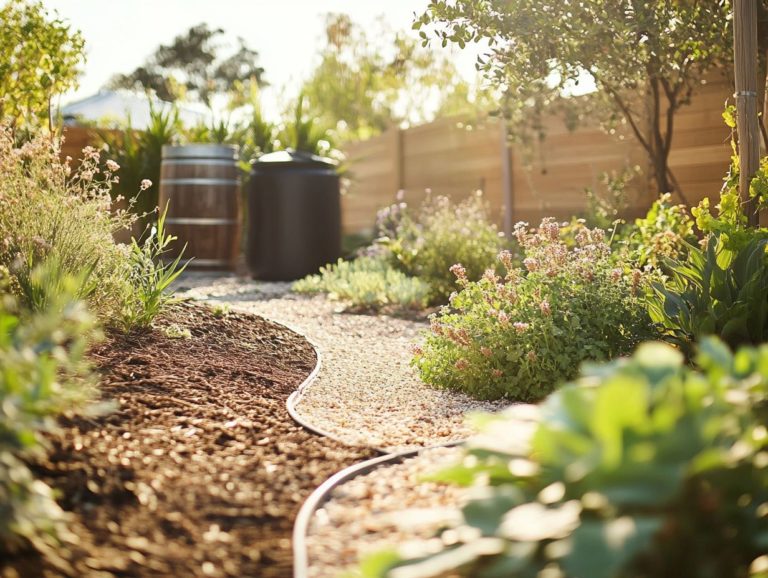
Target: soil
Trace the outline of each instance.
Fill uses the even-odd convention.
[[[315,366],[315,353],[305,339],[278,325],[252,315],[237,312],[219,316],[197,304],[176,305],[150,332],[110,336],[93,350],[92,357],[100,372],[103,398],[114,401],[112,411],[95,418],[80,417],[63,421],[61,430],[50,436],[50,452],[33,467],[41,479],[59,491],[60,505],[73,516],[70,528],[76,539],[62,550],[70,569],[64,572],[30,553],[0,562],[0,575],[28,577],[69,575],[81,577],[136,576],[248,576],[289,578],[292,574],[291,533],[296,512],[309,493],[340,469],[372,456],[371,450],[347,446],[306,432],[292,421],[285,408],[285,401]],[[192,337],[178,337],[180,328],[188,330]]]

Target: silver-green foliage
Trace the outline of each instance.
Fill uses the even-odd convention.
[[[51,489],[36,478],[23,460],[44,448],[41,432],[55,429],[57,415],[79,408],[96,395],[95,382],[90,376],[84,353],[95,334],[94,321],[80,301],[71,301],[71,296],[77,289],[77,282],[63,283],[63,291],[48,301],[46,309],[38,312],[19,312],[8,295],[4,292],[0,297],[0,551],[13,549],[30,543],[39,550],[53,554],[57,532],[62,529],[63,513],[55,501]],[[34,278],[45,276],[47,272],[44,266],[33,273]]]
[[[391,267],[386,260],[379,257],[361,257],[352,261],[345,261],[341,259],[336,263],[322,268],[319,273],[296,282],[293,286],[294,291],[302,293],[328,293],[329,297],[349,303],[353,308],[364,309],[378,309],[387,308],[420,310],[426,307],[430,292],[430,286],[418,278],[409,277],[403,273]]]
[[[386,551],[367,561],[361,572],[364,576],[421,578],[451,575],[478,578],[556,575],[565,578],[633,578],[648,577],[729,578],[760,576],[758,558],[768,550],[768,436],[766,432],[768,380],[768,345],[733,353],[713,337],[701,342],[696,371],[684,365],[681,353],[658,342],[643,344],[632,358],[587,367],[579,380],[552,394],[540,407],[516,406],[501,415],[480,417],[481,434],[468,443],[462,463],[435,476],[440,480],[474,487],[472,497],[462,510],[463,522],[424,545],[423,555]]]

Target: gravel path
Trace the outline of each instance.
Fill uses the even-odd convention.
[[[426,323],[384,316],[341,314],[340,305],[321,296],[307,297],[290,293],[290,283],[265,283],[232,276],[215,277],[191,272],[178,281],[179,295],[231,305],[286,325],[306,335],[319,349],[323,358],[323,366],[317,380],[305,390],[296,406],[297,411],[309,422],[350,444],[371,446],[392,451],[437,445],[468,437],[472,432],[465,423],[465,414],[474,411],[495,411],[503,407],[498,403],[477,401],[458,393],[434,389],[422,383],[409,365],[411,346],[426,327]]]
[[[467,500],[471,490],[465,487],[423,481],[424,476],[454,464],[461,458],[462,450],[458,448],[433,448],[425,451],[396,465],[380,467],[368,474],[357,477],[337,487],[332,491],[329,501],[316,511],[310,524],[307,541],[310,578],[333,578],[355,568],[364,557],[381,550],[404,545],[411,541],[431,538],[442,526],[460,520],[459,509]]]

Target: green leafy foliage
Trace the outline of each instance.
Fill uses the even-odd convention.
[[[417,277],[431,286],[431,303],[445,303],[452,292],[457,288],[455,278],[450,270],[454,264],[461,263],[470,279],[478,279],[487,268],[495,266],[497,252],[504,246],[504,239],[489,219],[487,206],[480,194],[475,194],[455,205],[446,197],[429,195],[415,213],[404,202],[388,208],[379,215],[379,244],[384,246],[389,254],[392,265],[410,276]]]
[[[50,108],[53,97],[75,87],[79,72],[78,67],[84,55],[84,40],[79,31],[73,31],[68,23],[56,16],[51,17],[41,1],[9,0],[0,9],[0,123],[7,124],[15,130],[45,128],[49,127],[51,112]]]
[[[337,299],[348,303],[352,309],[367,310],[393,309],[398,310],[420,310],[426,307],[430,292],[430,286],[420,279],[410,277],[395,269],[384,259],[380,257],[363,256],[351,261],[340,260],[336,263],[322,268],[319,274],[310,276],[293,284],[293,290],[300,293],[327,293],[331,299]]]
[[[185,98],[202,102],[211,107],[213,96],[228,92],[234,83],[252,80],[261,84],[264,69],[258,65],[258,53],[248,47],[242,39],[238,40],[237,48],[227,56],[221,54],[222,43],[213,42],[224,33],[224,29],[210,29],[206,23],[200,23],[174,38],[173,42],[167,45],[160,45],[144,64],[128,74],[120,74],[113,77],[108,85],[112,88],[123,88],[154,91],[160,99],[174,101]]]
[[[112,164],[101,170],[98,152],[89,148],[84,150],[82,162],[74,173],[60,158],[58,150],[47,138],[39,137],[19,147],[14,146],[11,130],[0,126],[0,261],[11,273],[11,291],[23,299],[25,306],[39,309],[47,307],[47,300],[58,293],[57,285],[66,277],[73,277],[83,284],[76,294],[87,299],[93,311],[106,321],[116,320],[129,288],[127,281],[127,255],[124,248],[115,244],[112,236],[114,232],[131,226],[134,218],[123,210],[114,210],[110,190],[116,179]],[[38,283],[31,273],[45,261],[57,272]]]
[[[581,361],[609,359],[629,352],[641,341],[655,335],[640,297],[643,274],[638,270],[616,267],[602,230],[583,227],[576,237],[576,246],[569,248],[561,238],[560,228],[552,219],[545,219],[538,230],[529,233],[524,222],[516,226],[516,237],[525,254],[524,269],[514,266],[510,252],[500,252],[499,258],[506,272],[502,278],[490,268],[479,281],[471,281],[461,265],[452,267],[461,289],[431,321],[432,325],[423,349],[416,354],[413,363],[426,383],[465,392],[481,399],[504,398],[521,401],[540,400],[563,380],[574,377]]]
[[[689,245],[687,260],[665,260],[666,267],[672,276],[666,283],[654,282],[654,293],[649,299],[649,311],[653,320],[665,328],[669,339],[688,353],[692,352],[694,344],[707,335],[717,335],[732,347],[748,344],[759,344],[768,340],[768,258],[766,254],[767,238],[755,237],[741,249],[730,249],[720,234],[708,237],[705,251]]]
[[[166,205],[156,224],[151,229],[145,240],[140,244],[134,237],[131,244],[129,281],[132,290],[122,312],[123,325],[127,328],[141,328],[148,327],[159,313],[163,311],[173,300],[173,295],[169,290],[170,285],[184,270],[187,264],[181,265],[184,248],[174,260],[166,262],[162,260],[170,244],[177,240],[176,236],[168,235],[165,230],[165,222],[168,206]]]
[[[677,258],[685,256],[688,245],[698,242],[693,229],[694,223],[685,205],[672,203],[670,194],[665,192],[652,205],[645,217],[636,219],[633,226],[624,236],[624,243],[629,251],[629,258],[640,267],[647,265],[658,267],[661,263],[661,258]]]
[[[95,398],[95,385],[84,357],[85,350],[95,337],[94,320],[86,311],[82,303],[71,299],[78,290],[78,282],[62,281],[60,293],[47,302],[46,309],[33,313],[19,312],[8,295],[0,291],[0,551],[10,551],[30,544],[43,552],[55,556],[56,534],[66,530],[63,512],[55,502],[52,490],[34,477],[24,460],[44,448],[44,441],[40,434],[56,427],[55,416],[84,407],[86,402]],[[49,273],[44,267],[35,271],[33,277],[43,277]]]
[[[574,3],[549,0],[432,0],[414,24],[426,44],[433,39],[445,46],[450,42],[462,48],[472,42],[486,42],[489,48],[478,60],[478,66],[491,84],[506,90],[505,106],[515,138],[531,141],[541,134],[543,112],[557,106],[569,108],[590,104],[589,118],[602,120],[608,129],[624,121],[648,156],[659,192],[670,192],[676,188],[674,179],[670,178],[668,161],[676,113],[689,102],[692,92],[706,72],[721,63],[729,62],[732,43],[730,24],[731,3],[726,0],[703,2],[605,2],[601,0],[585,0]],[[586,99],[568,98],[567,93],[584,81],[593,83],[597,91]]]
[[[475,491],[462,510],[463,524],[447,529],[424,545],[420,556],[413,545],[396,561],[391,550],[367,561],[364,576],[424,578],[451,575],[477,578],[542,576],[544,572],[567,578],[676,578],[740,578],[753,575],[768,544],[768,470],[766,463],[768,444],[765,427],[768,386],[768,346],[731,353],[721,342],[711,339],[703,341],[697,360],[700,370],[689,369],[678,351],[658,343],[643,344],[632,358],[586,367],[581,378],[552,394],[541,406],[514,406],[500,415],[482,418],[482,433],[467,443],[465,457],[459,464],[434,476],[439,480],[473,486]]]
[[[421,122],[431,118],[430,104],[442,100],[448,112],[464,112],[467,106],[468,86],[460,78],[451,60],[437,52],[423,49],[417,41],[405,34],[394,32],[378,21],[372,29],[366,30],[352,21],[347,14],[328,14],[326,18],[326,42],[321,50],[319,63],[302,85],[302,92],[307,96],[309,105],[307,112],[320,123],[336,131],[342,139],[362,139],[369,138],[402,121]]]

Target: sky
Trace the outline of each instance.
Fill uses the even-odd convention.
[[[222,28],[233,43],[237,37],[242,37],[247,45],[258,52],[267,80],[273,86],[262,93],[264,111],[272,117],[282,108],[280,100],[294,95],[302,78],[307,77],[317,60],[317,53],[323,42],[324,15],[329,12],[343,12],[349,14],[354,22],[370,28],[377,17],[382,16],[394,30],[410,30],[414,12],[421,13],[429,0],[251,0],[43,0],[44,5],[57,13],[84,34],[87,56],[79,89],[63,96],[62,104],[94,94],[113,74],[130,72],[144,61],[159,44],[168,43],[177,35],[202,22],[208,23],[211,28]],[[474,65],[476,54],[466,51],[454,51],[452,57],[461,75],[470,80],[475,78]]]

